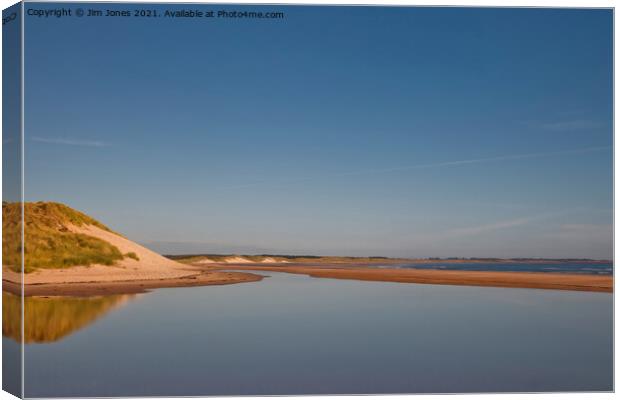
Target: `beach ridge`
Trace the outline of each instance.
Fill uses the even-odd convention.
[[[306,275],[317,278],[347,279],[354,280],[392,282],[425,284],[522,288],[604,292],[613,293],[613,277],[609,275],[574,274],[564,273],[530,272],[478,271],[388,268],[374,268],[370,267],[333,265],[317,266],[293,265],[225,264],[209,266],[213,270],[272,271]]]

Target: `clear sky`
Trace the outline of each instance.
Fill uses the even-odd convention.
[[[497,9],[264,6],[261,11],[284,11],[285,19],[55,18],[26,17],[25,115],[27,200],[60,201],[89,214],[130,238],[166,253],[223,252],[444,257],[452,256],[612,258],[612,12],[608,10]],[[255,10],[259,7],[184,6],[208,10]],[[25,8],[50,9],[58,5],[27,3]],[[103,4],[97,8],[136,9],[132,6]],[[177,5],[142,8],[179,10],[185,7]]]

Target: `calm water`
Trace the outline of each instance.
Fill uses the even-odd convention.
[[[611,263],[585,263],[573,262],[569,263],[565,262],[561,263],[469,263],[446,263],[436,262],[438,263],[416,264],[404,264],[397,266],[401,268],[428,269],[465,270],[474,271],[494,271],[539,272],[568,273],[592,274],[613,275],[613,268]]]
[[[73,300],[40,299],[26,306],[26,321],[44,313],[50,333],[39,325],[26,334],[31,344],[25,345],[26,397],[63,396],[194,395],[345,393],[371,393],[612,390],[612,298],[610,294],[521,289],[444,286],[318,279],[295,275],[272,273],[261,282],[227,286],[163,289],[145,295]],[[13,340],[5,336],[3,344],[18,347]],[[80,318],[66,318],[72,313]]]

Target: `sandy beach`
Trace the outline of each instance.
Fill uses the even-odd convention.
[[[132,271],[125,268],[100,266],[84,267],[76,267],[66,270],[48,270],[25,274],[24,291],[25,296],[40,295],[90,296],[95,295],[140,293],[159,288],[222,285],[260,281],[264,276],[244,271],[279,272],[306,275],[317,278],[323,278],[425,284],[500,287],[545,289],[602,292],[613,293],[613,277],[608,275],[526,272],[466,271],[418,269],[376,268],[353,264],[302,264],[298,263],[276,264],[271,263],[263,264],[243,262],[238,264],[224,263],[200,264],[188,265],[177,263],[165,274]],[[3,290],[16,294],[20,293],[20,274],[4,269],[3,274]]]
[[[24,296],[92,296],[101,295],[142,293],[159,288],[185,287],[215,285],[222,285],[260,281],[264,277],[256,274],[237,272],[212,271],[208,272],[200,272],[176,278],[108,281],[99,282],[95,281],[87,282],[67,282],[24,284]],[[19,281],[3,279],[3,290],[15,294],[19,294],[21,289]]]
[[[435,270],[384,268],[374,268],[359,266],[286,264],[274,265],[248,264],[221,264],[209,266],[208,269],[221,270],[270,271],[303,274],[318,278],[346,279],[357,280],[428,284],[478,286],[528,288],[601,292],[613,292],[613,277],[608,275],[569,274],[561,273],[519,272],[471,271]]]

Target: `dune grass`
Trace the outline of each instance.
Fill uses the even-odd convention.
[[[139,261],[139,259],[138,255],[134,252],[129,252],[125,254],[124,253],[124,257],[130,258],[135,260],[138,261]]]
[[[83,234],[70,232],[69,227],[76,226],[93,225],[105,230],[112,232],[109,228],[90,217],[63,204],[50,202],[37,202],[35,203],[24,203],[24,236],[25,240],[24,253],[24,272],[28,273],[40,268],[65,268],[78,265],[85,266],[95,264],[112,265],[124,257],[118,248],[103,240]],[[21,203],[3,203],[3,264],[16,271],[20,271],[21,259]]]

